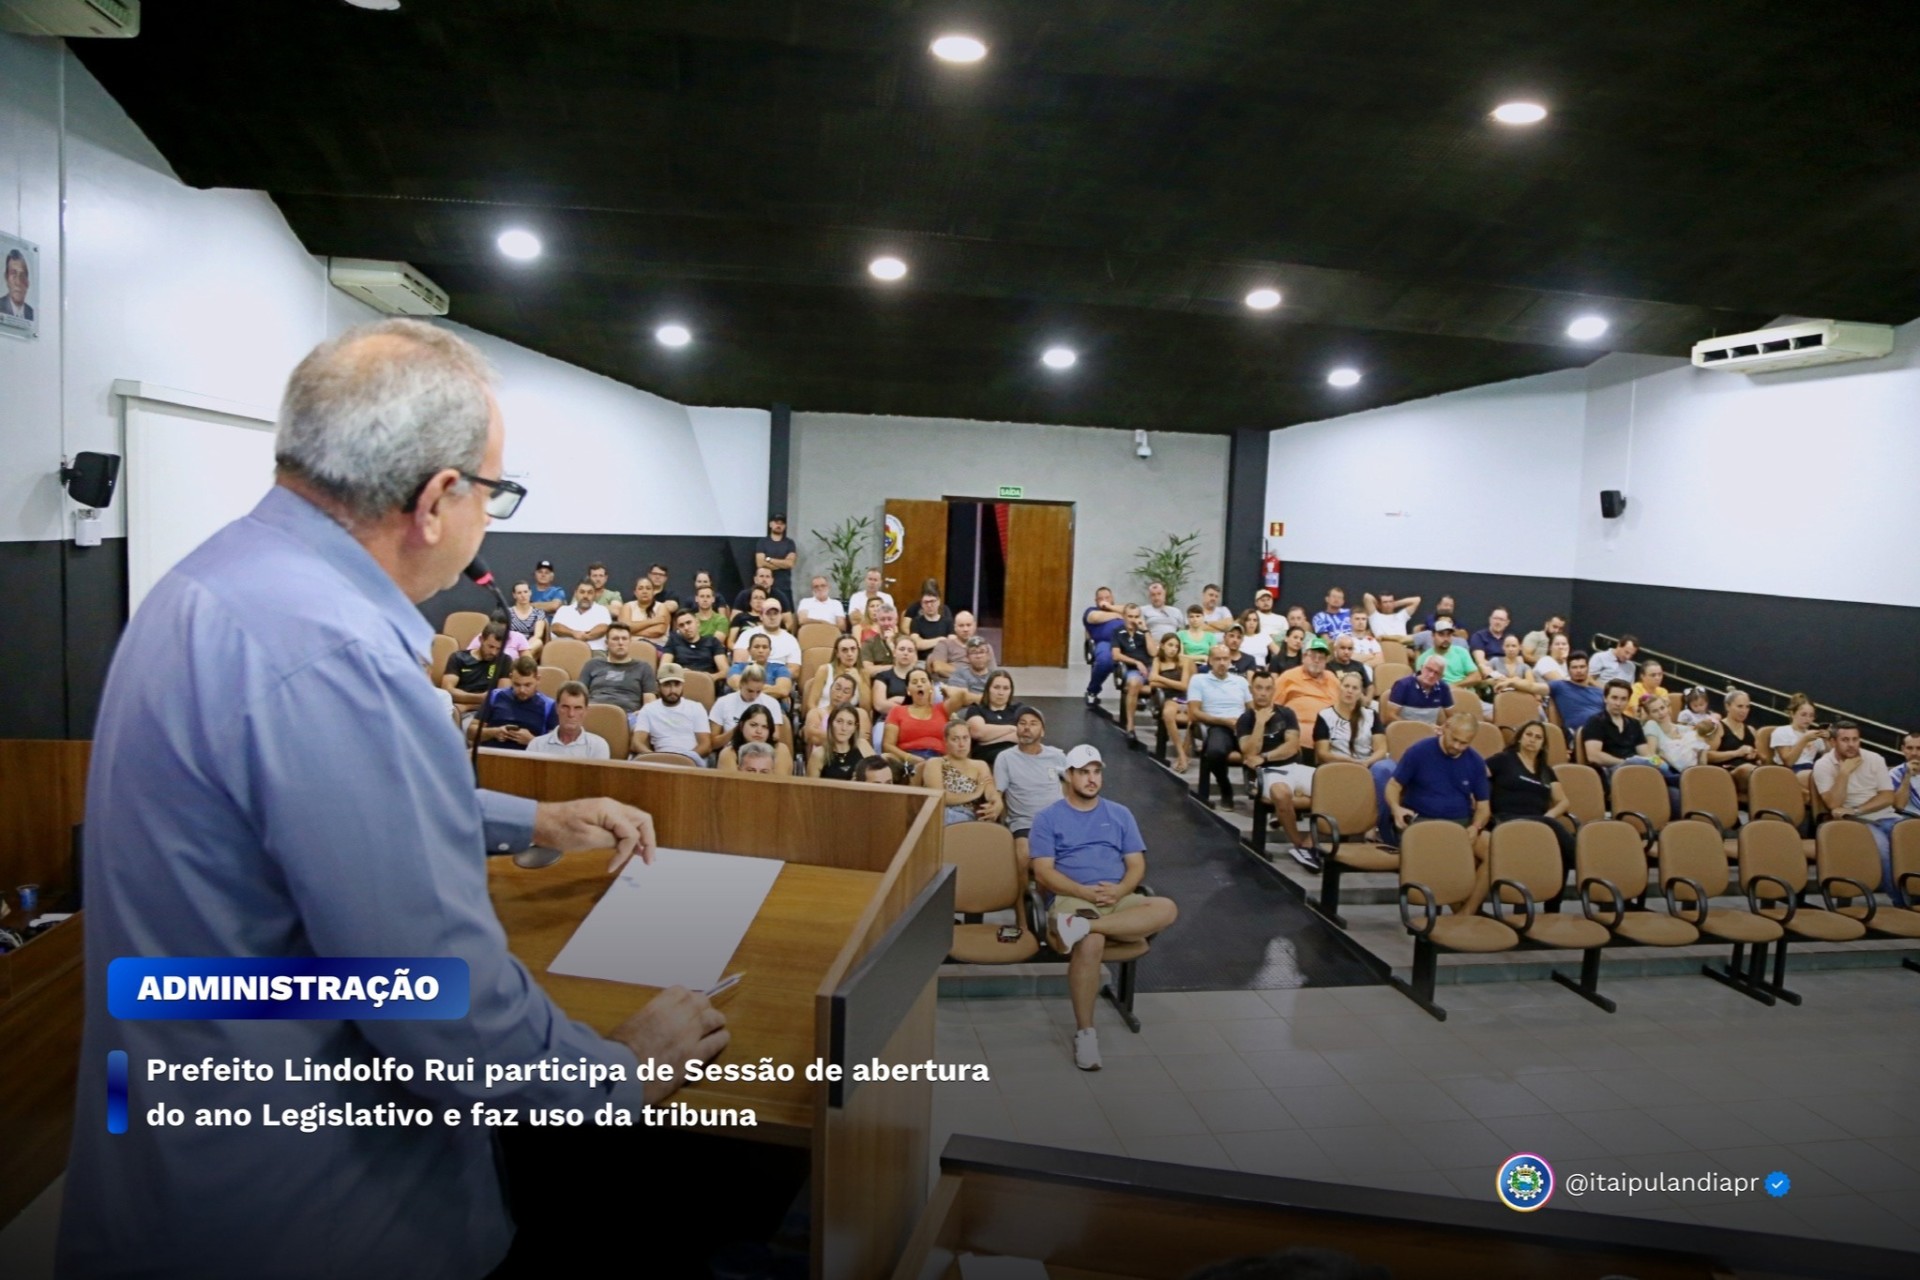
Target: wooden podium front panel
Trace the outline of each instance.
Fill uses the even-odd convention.
[[[816,1087],[804,1080],[804,1067],[816,1056],[814,996],[880,883],[881,873],[792,864],[785,866],[725,972],[745,971],[742,983],[714,1000],[727,1016],[732,1039],[720,1061],[744,1064],[766,1057],[794,1066],[797,1078],[790,1082],[702,1083],[684,1088],[674,1097],[696,1107],[754,1107],[760,1128],[725,1131],[741,1137],[800,1143],[810,1140]],[[659,989],[548,973],[548,967],[611,882],[606,873],[609,853],[575,853],[549,868],[528,872],[501,858],[489,860],[489,887],[496,911],[507,931],[509,946],[566,1013],[604,1034],[650,1001]]]

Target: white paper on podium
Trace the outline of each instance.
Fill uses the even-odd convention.
[[[717,984],[783,866],[782,860],[662,848],[650,866],[633,857],[549,966],[550,973],[655,987],[681,985],[700,992]]]

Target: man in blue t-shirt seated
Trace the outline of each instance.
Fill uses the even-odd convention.
[[[1380,833],[1383,842],[1397,844],[1400,833],[1415,819],[1434,819],[1454,822],[1466,828],[1476,843],[1490,821],[1490,782],[1485,760],[1472,746],[1481,721],[1472,711],[1462,710],[1453,713],[1441,724],[1439,736],[1414,743],[1404,751],[1387,786]],[[1480,893],[1478,889],[1466,911],[1478,909]]]
[[[1101,1069],[1097,1035],[1093,1025],[1106,942],[1137,942],[1157,934],[1173,922],[1178,911],[1170,899],[1136,893],[1146,871],[1144,843],[1132,814],[1125,806],[1100,798],[1104,768],[1100,751],[1083,743],[1067,753],[1063,769],[1064,797],[1037,811],[1029,833],[1031,868],[1036,883],[1048,894],[1049,945],[1069,956],[1069,990],[1076,1026],[1073,1043],[1075,1065],[1086,1072]]]
[[[569,601],[569,591],[555,583],[555,568],[553,562],[542,559],[536,566],[533,585],[530,594],[532,604],[543,612],[550,621],[554,613]]]
[[[1557,710],[1562,724],[1570,740],[1575,740],[1581,728],[1604,710],[1604,689],[1590,683],[1589,656],[1585,650],[1573,650],[1567,661],[1567,678],[1548,682],[1548,694]]]
[[[554,731],[558,723],[554,699],[539,690],[539,664],[532,656],[523,654],[511,667],[509,687],[495,689],[488,695],[476,720],[485,723],[480,739],[483,744],[522,751],[535,738]]]
[[[1088,707],[1097,706],[1102,687],[1116,669],[1112,650],[1114,640],[1125,627],[1124,615],[1116,604],[1110,588],[1103,586],[1096,589],[1094,604],[1083,612],[1083,624],[1093,646],[1092,668],[1086,698]]]

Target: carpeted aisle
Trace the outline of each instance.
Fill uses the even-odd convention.
[[[1131,750],[1114,722],[1089,711],[1081,699],[1032,698],[1047,716],[1047,742],[1065,750],[1082,741],[1100,748],[1106,767],[1105,796],[1131,808],[1147,844],[1148,884],[1180,905],[1181,918],[1138,967],[1141,991],[1190,991],[1376,985],[1382,980],[1338,943],[1335,929],[1312,912],[1186,796],[1183,784],[1144,751]]]

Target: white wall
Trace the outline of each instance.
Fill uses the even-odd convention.
[[[824,530],[851,515],[873,515],[877,529],[886,498],[992,497],[1003,484],[1024,486],[1024,498],[1076,503],[1073,598],[1077,615],[1098,585],[1111,585],[1122,599],[1145,597],[1131,570],[1137,548],[1173,533],[1201,532],[1190,595],[1205,581],[1218,581],[1222,565],[1229,443],[1225,436],[1153,433],[1151,459],[1137,458],[1132,431],[1068,426],[996,423],[960,420],[794,412],[793,423],[790,528],[800,550],[797,578],[825,564],[811,529]]]
[[[1695,370],[1683,359],[1611,355],[1591,365],[1275,431],[1270,444],[1266,518],[1287,522],[1279,553],[1287,560],[1529,575],[1920,607],[1920,562],[1902,552],[1920,543],[1920,320],[1898,328],[1894,354],[1882,360],[1760,376]],[[1603,520],[1597,496],[1602,489],[1621,489],[1629,501],[1623,518]]]
[[[1585,412],[1585,370],[1555,372],[1278,430],[1269,439],[1266,521],[1285,521],[1285,532],[1274,548],[1285,561],[1451,570],[1570,578],[1576,558],[1576,530],[1565,514],[1578,497]]]
[[[62,538],[71,509],[54,478],[62,454],[86,449],[125,454],[120,407],[110,389],[118,378],[251,405],[277,406],[287,375],[312,345],[376,313],[327,285],[324,263],[306,252],[269,198],[255,191],[188,189],[124,113],[60,43],[0,34],[0,228],[40,244],[37,340],[0,339],[0,542]],[[763,410],[692,410],[503,341],[460,329],[483,347],[502,375],[500,392],[509,425],[508,466],[529,475],[532,493],[512,526],[516,531],[754,535],[762,533],[770,416]],[[106,536],[124,535],[124,503],[106,512]],[[66,216],[64,244],[60,218],[64,158]]]
[[[1894,353],[1885,359],[1759,376],[1697,370],[1682,362],[1611,356],[1592,366],[1577,528],[1576,577],[1597,581],[1636,582],[1806,598],[1920,606],[1920,457],[1920,320],[1898,328]],[[1602,488],[1621,488],[1629,506],[1618,520],[1602,520],[1595,495]]]

